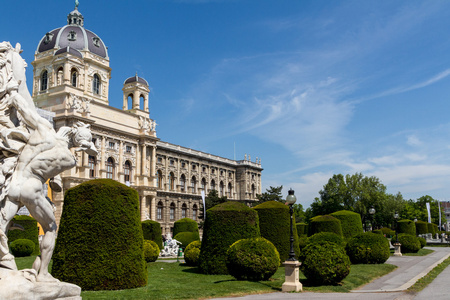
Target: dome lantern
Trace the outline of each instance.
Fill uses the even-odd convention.
[[[79,4],[78,0],[76,0],[75,3],[75,9],[70,13],[69,14],[67,18],[68,22],[68,25],[74,25],[83,26],[84,24],[84,18],[82,14],[78,11],[78,6]]]

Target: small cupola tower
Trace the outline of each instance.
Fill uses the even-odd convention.
[[[148,83],[144,78],[140,77],[137,74],[125,80],[123,89],[123,110],[135,110],[133,111],[139,110],[149,113],[149,109],[148,100],[150,90]],[[131,100],[131,107],[129,107],[128,102],[129,97]],[[140,107],[141,99],[143,99],[143,107]]]

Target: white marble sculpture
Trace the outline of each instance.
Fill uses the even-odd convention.
[[[0,47],[0,213],[0,299],[14,299],[9,293],[16,290],[25,292],[30,291],[32,295],[24,295],[14,296],[18,299],[52,299],[79,296],[80,288],[74,285],[59,282],[49,274],[48,267],[54,249],[56,232],[57,228],[52,204],[44,197],[42,186],[49,179],[55,179],[50,183],[57,189],[61,186],[58,174],[75,166],[77,161],[70,149],[75,147],[75,151],[85,151],[91,155],[96,155],[97,151],[92,141],[89,126],[80,122],[73,127],[62,127],[57,133],[49,122],[38,114],[26,85],[25,70],[26,64],[20,55],[21,51],[19,43],[14,49],[9,42],[1,42]],[[9,252],[6,235],[11,225],[11,220],[22,206],[26,206],[34,218],[41,224],[45,234],[40,244],[41,256],[37,258],[33,265],[33,269],[18,271],[13,257]],[[21,287],[16,289],[14,282]]]
[[[161,257],[176,256],[178,255],[179,245],[183,244],[175,239],[172,239],[171,235],[172,234],[168,233],[166,235],[166,240],[164,243],[164,248],[161,250],[160,255]]]

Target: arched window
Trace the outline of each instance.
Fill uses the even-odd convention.
[[[162,183],[163,179],[163,178],[161,170],[158,170],[157,173],[157,179],[156,177],[157,183],[157,188],[162,188],[163,182]]]
[[[181,216],[182,218],[186,218],[187,206],[185,203],[182,205]]]
[[[210,189],[212,190],[216,190],[216,185],[214,180],[211,180]]]
[[[78,75],[76,69],[72,69],[71,76],[71,84],[73,87],[77,87],[77,79]]]
[[[256,198],[256,188],[254,184],[252,184],[251,188],[252,192],[252,196],[250,197],[255,198]]]
[[[48,86],[48,74],[47,70],[44,70],[41,75],[41,80],[40,84],[41,82],[40,88],[41,86],[40,90],[43,91],[47,90]]]
[[[158,220],[162,220],[163,212],[163,204],[160,200],[160,202],[158,202],[157,209],[157,218]]]
[[[88,157],[89,173],[89,177],[91,178],[95,178],[96,174],[96,158],[93,156],[89,155]]]
[[[106,168],[106,178],[111,179],[113,179],[115,174],[115,166],[114,159],[110,157],[107,159]]]
[[[230,183],[228,183],[228,198],[231,198],[232,196],[232,184]]]
[[[180,187],[182,192],[186,191],[185,190],[186,179],[184,174],[182,174],[180,178]]]
[[[202,178],[201,183],[201,189],[206,192],[206,179],[204,178]]]
[[[192,193],[195,193],[196,191],[196,183],[197,185],[196,181],[196,177],[194,175],[191,180],[191,183]]]
[[[58,86],[62,84],[63,84],[63,73],[64,75],[63,69],[64,68],[60,67],[57,72],[57,84]]]
[[[224,196],[224,184],[222,180],[219,185],[219,196],[222,196],[220,197]]]
[[[127,160],[124,165],[124,179],[125,183],[130,182],[131,168],[131,162],[128,160]]]
[[[171,172],[169,175],[169,188],[171,191],[174,190],[174,174]]]
[[[172,222],[175,218],[175,204],[172,202],[170,205],[170,219]]]
[[[93,81],[93,93],[97,95],[101,94],[100,93],[100,89],[101,83],[100,78],[98,74],[94,74]]]
[[[198,210],[196,203],[195,205],[194,203],[192,213],[192,218],[193,220],[197,220],[197,216]]]

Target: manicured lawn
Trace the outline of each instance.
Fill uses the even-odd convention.
[[[149,281],[146,287],[128,290],[112,291],[83,291],[82,296],[83,300],[94,299],[194,299],[201,299],[217,297],[276,292],[281,290],[281,287],[284,281],[284,268],[281,266],[274,276],[268,281],[255,282],[243,281],[238,281],[229,275],[206,275],[198,273],[197,268],[188,267],[180,263],[155,262],[148,264]],[[325,292],[347,292],[390,272],[397,267],[387,264],[379,265],[352,265],[350,274],[343,281],[341,285],[337,286],[313,286],[307,282],[305,277],[300,272],[300,279],[303,285],[304,291]],[[16,258],[19,269],[24,268],[30,268],[34,260],[34,257]]]

